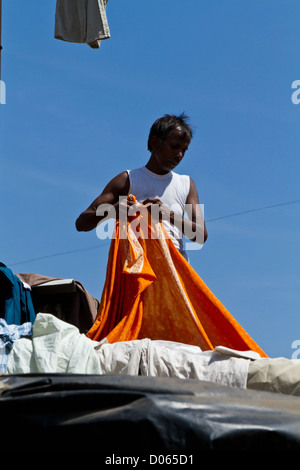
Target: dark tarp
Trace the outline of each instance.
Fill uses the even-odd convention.
[[[193,380],[132,376],[109,376],[50,374],[26,375],[4,375],[0,377],[0,413],[2,426],[1,445],[15,445],[17,437],[17,448],[53,449],[80,450],[90,448],[99,463],[109,456],[133,455],[148,458],[149,454],[170,453],[199,456],[203,450],[235,449],[240,450],[291,450],[300,448],[300,399],[273,393],[230,388],[210,383]]]
[[[91,328],[96,318],[99,301],[89,294],[80,282],[72,279],[66,279],[56,278],[34,273],[19,273],[15,276],[27,284],[31,287],[31,295],[33,304],[36,312],[50,313],[77,327],[81,333],[85,333]]]

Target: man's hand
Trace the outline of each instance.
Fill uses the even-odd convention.
[[[190,204],[192,211],[191,209],[190,219],[185,219],[182,215],[175,213],[162,203],[162,201],[158,198],[148,198],[143,203],[148,209],[152,217],[156,221],[160,221],[167,220],[178,229],[180,233],[185,235],[190,240],[202,244],[206,241],[207,235],[204,219],[199,203],[197,204]]]
[[[166,206],[165,206],[159,198],[149,198],[144,201],[143,200],[143,205],[145,205],[149,211],[151,215],[155,220],[156,221],[158,221],[167,220],[174,224],[174,213]]]

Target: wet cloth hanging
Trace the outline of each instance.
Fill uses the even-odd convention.
[[[138,215],[128,218],[123,227],[118,220],[115,225],[115,232],[111,242],[107,267],[106,278],[96,320],[87,334],[88,337],[97,341],[106,338],[110,343],[144,338],[165,340],[199,346],[203,350],[214,350],[218,345],[242,351],[249,350],[256,351],[262,358],[267,356],[215,296],[176,248],[161,223],[150,220],[146,207],[138,204]]]
[[[17,276],[13,274],[12,270],[2,263],[0,263],[0,317],[5,319],[8,325],[9,324],[21,325],[22,323],[29,322],[33,323],[35,319],[36,315],[32,300],[30,287],[20,280]]]
[[[106,12],[107,0],[57,0],[55,16],[55,30],[54,35],[56,39],[76,43],[86,43],[93,48],[99,48],[101,41],[110,37],[110,32]]]

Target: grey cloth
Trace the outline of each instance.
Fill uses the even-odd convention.
[[[296,396],[300,397],[300,359],[289,359],[282,357],[276,358],[263,358],[254,361],[249,364],[247,383],[247,388],[249,389],[260,390]]]
[[[110,37],[110,32],[106,12],[107,0],[57,0],[55,16],[55,31],[54,35],[56,39],[76,43],[85,43],[94,48],[99,48],[102,40]]]

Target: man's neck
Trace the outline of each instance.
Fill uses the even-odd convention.
[[[169,171],[164,170],[158,167],[158,165],[150,158],[148,162],[145,166],[148,170],[156,174],[161,175],[165,175],[169,173]]]

